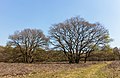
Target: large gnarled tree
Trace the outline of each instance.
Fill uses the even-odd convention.
[[[105,29],[102,25],[98,23],[92,24],[86,21],[82,18],[78,17],[74,17],[70,19],[69,19],[62,23],[54,24],[51,28],[49,32],[50,34],[51,42],[54,46],[54,48],[57,48],[63,51],[68,58],[70,64],[71,63],[79,63],[80,57],[81,59],[80,55],[83,54],[85,54],[85,63],[88,56],[89,56],[92,51],[94,51],[94,47],[97,46],[103,46],[108,43],[110,39],[109,40],[109,35],[108,30]]]
[[[9,42],[9,44],[15,47],[19,48],[19,49],[22,54],[21,56],[23,57],[23,62],[29,63],[33,62],[33,54],[37,48],[41,47],[45,47],[45,44],[46,46],[49,39],[45,36],[41,30],[37,29],[25,29],[21,31],[16,31],[14,34],[9,36],[9,39],[11,39]]]

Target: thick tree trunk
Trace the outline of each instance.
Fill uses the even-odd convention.
[[[25,52],[25,54],[23,56],[24,63],[28,63],[28,59],[27,52]]]
[[[77,63],[79,63],[79,59],[75,59],[75,63],[79,64]]]
[[[75,63],[77,63],[78,65],[80,58],[81,57],[77,55],[75,58]]]
[[[70,64],[73,63],[75,63],[75,61],[72,55],[71,54],[68,58]]]

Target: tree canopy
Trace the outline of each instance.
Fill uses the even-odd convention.
[[[23,62],[28,62],[29,63],[33,61],[33,57],[32,56],[35,51],[38,47],[45,47],[45,44],[46,46],[49,40],[50,39],[46,37],[41,30],[37,29],[25,29],[21,31],[16,31],[14,34],[9,36],[10,41],[9,42],[8,44],[14,47],[18,47],[20,51],[22,54],[23,58]]]
[[[87,22],[89,21],[86,21],[82,18],[78,17],[74,17],[72,18],[67,20],[61,23],[55,24],[51,27],[49,32],[50,34],[51,43],[55,46],[53,47],[61,50],[62,50],[68,58],[69,59],[69,63],[79,63],[80,57],[81,59],[80,55],[84,53],[86,54],[85,59],[89,56],[92,51],[94,51],[94,47],[97,46],[103,46],[109,43],[110,39],[109,37],[109,33],[107,29],[99,23],[92,23],[94,24]]]

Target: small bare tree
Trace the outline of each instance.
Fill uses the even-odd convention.
[[[100,24],[99,23],[93,24],[90,23],[86,21],[82,18],[78,17],[74,17],[74,18],[69,19],[62,23],[56,24],[54,24],[51,28],[49,32],[50,34],[51,42],[54,46],[54,48],[57,48],[63,51],[68,58],[70,64],[71,63],[79,63],[80,57],[81,59],[80,55],[82,54],[85,54],[85,63],[88,56],[89,56],[92,51],[94,51],[94,47],[97,46],[103,46],[107,43],[109,42],[109,34],[107,30]]]
[[[15,47],[18,47],[20,51],[22,54],[23,58],[23,62],[29,63],[33,62],[33,54],[38,47],[43,47],[48,44],[46,43],[50,40],[46,37],[45,36],[41,30],[35,29],[25,29],[21,31],[16,31],[14,34],[9,36],[9,39],[11,39],[9,42],[9,44]]]

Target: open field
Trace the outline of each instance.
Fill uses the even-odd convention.
[[[60,63],[55,63],[39,64],[31,64],[15,63],[0,63],[0,78],[120,78],[120,62],[118,61],[114,61],[116,62],[91,62],[76,64]]]

